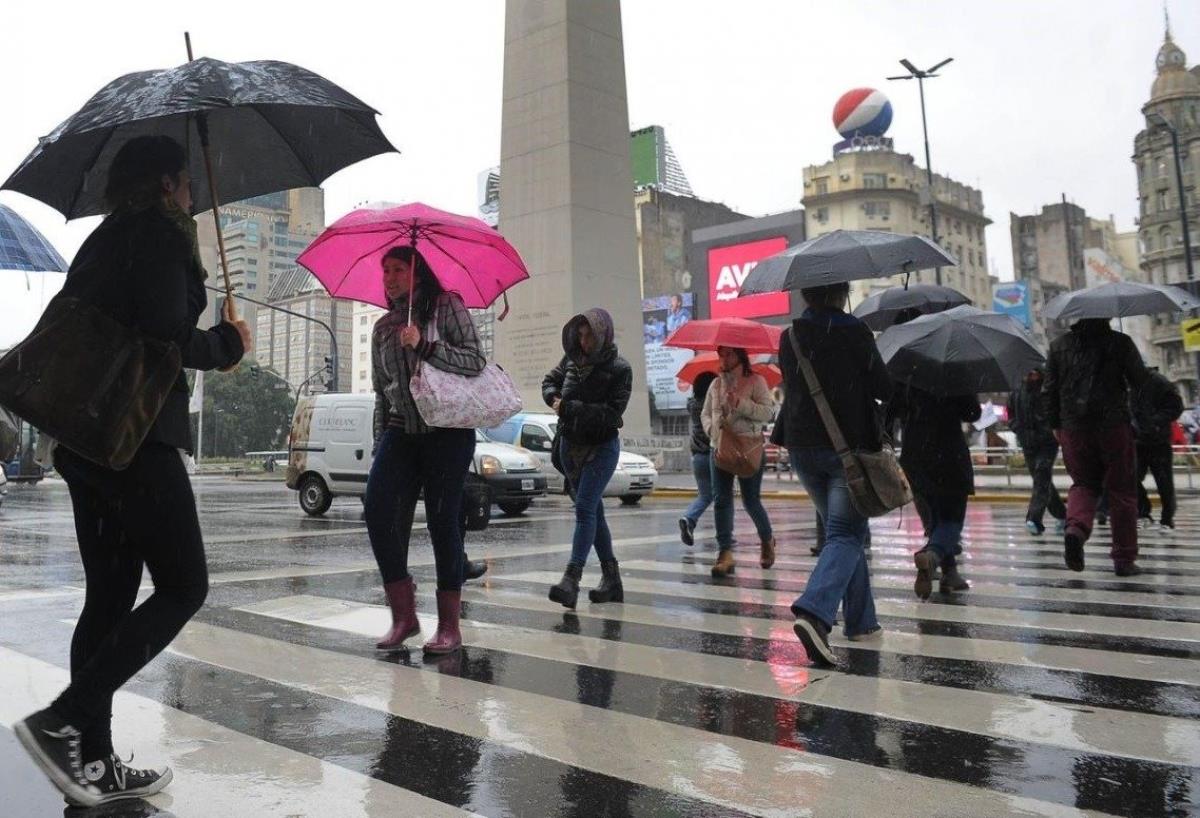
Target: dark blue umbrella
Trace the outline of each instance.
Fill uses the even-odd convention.
[[[853,311],[853,315],[861,319],[873,330],[881,332],[894,324],[897,318],[909,313],[925,315],[943,311],[972,302],[965,295],[952,288],[942,286],[917,284],[910,287],[892,287],[867,298]]]
[[[957,266],[958,261],[931,241],[921,236],[897,234],[880,231],[835,230],[787,249],[758,263],[745,280],[739,292],[741,296],[822,286],[856,280],[877,278],[942,266]]]
[[[0,203],[0,270],[17,270],[29,272],[66,272],[68,265],[45,237],[27,221],[12,209]]]

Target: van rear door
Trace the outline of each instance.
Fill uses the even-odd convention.
[[[324,438],[326,447],[325,455],[329,473],[328,477],[331,490],[335,493],[362,494],[365,489],[371,461],[371,407],[361,401],[339,401],[333,402],[329,412],[313,424],[322,430],[318,434]]]

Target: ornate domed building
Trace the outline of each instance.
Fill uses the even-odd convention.
[[[1200,179],[1200,64],[1188,69],[1186,53],[1174,42],[1168,22],[1163,43],[1156,57],[1156,75],[1150,90],[1150,100],[1142,107],[1146,126],[1135,136],[1133,160],[1137,170],[1139,205],[1138,223],[1141,265],[1147,280],[1157,283],[1187,284],[1188,278],[1180,206],[1180,191],[1176,180],[1175,161],[1169,125],[1177,131],[1183,180],[1183,194],[1190,234],[1190,248],[1196,273],[1200,277],[1200,201],[1197,197],[1197,183]],[[1186,398],[1200,399],[1200,385],[1196,355],[1184,352],[1176,316],[1155,316],[1152,337],[1161,350],[1165,374],[1180,385]],[[1188,285],[1194,289],[1200,282]]]

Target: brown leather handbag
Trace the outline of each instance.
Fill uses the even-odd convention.
[[[746,435],[735,433],[726,421],[722,426],[714,456],[714,460],[718,468],[737,477],[750,477],[756,474],[761,467],[764,454],[764,443],[762,435]]]
[[[0,404],[83,458],[115,471],[127,467],[158,415],[181,370],[181,355],[175,344],[151,338],[119,322],[96,307],[80,299],[60,296],[51,301],[32,333],[0,359]]]

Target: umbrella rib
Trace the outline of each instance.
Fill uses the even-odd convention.
[[[365,258],[381,250],[394,241],[394,236],[388,235],[383,244],[375,248],[364,253],[357,258],[348,266],[338,282],[336,289],[340,290],[354,268]],[[385,301],[387,300],[385,292]]]
[[[100,156],[111,141],[119,126],[107,130],[108,131],[90,160],[84,167],[91,168]],[[83,186],[82,181],[72,195],[65,214],[69,220],[76,204],[82,192]]]
[[[460,261],[437,242],[432,235],[427,236],[428,241],[448,258],[458,265],[467,275],[467,279],[475,289],[477,297],[481,302],[486,299],[479,287],[478,283],[473,277],[470,270]],[[492,299],[493,303],[496,300]]]

